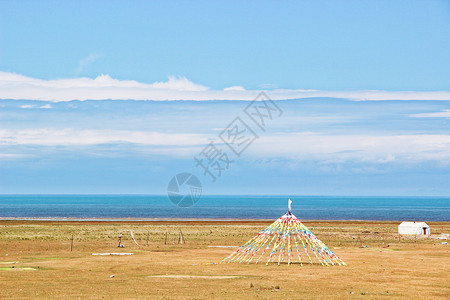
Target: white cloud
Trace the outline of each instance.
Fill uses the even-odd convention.
[[[420,118],[450,118],[450,110],[444,110],[440,112],[426,113],[422,113],[408,115],[411,117]]]
[[[148,86],[150,86],[157,89],[165,89],[181,91],[207,91],[208,89],[207,87],[200,85],[195,84],[184,77],[180,77],[170,76],[167,82],[156,82],[150,85]]]
[[[19,105],[20,108],[29,109],[27,108],[32,108],[36,107],[35,105],[31,105],[27,104],[28,105]],[[40,108],[47,109],[52,108],[51,104],[46,104],[39,107]]]
[[[102,56],[98,54],[89,54],[89,55],[79,60],[78,65],[76,72],[77,75],[79,75],[83,72],[86,67],[94,62]]]
[[[320,161],[325,164],[342,163],[348,161],[369,162],[379,164],[394,162],[413,163],[424,161],[434,161],[444,164],[450,164],[450,135],[441,134],[429,135],[324,135],[308,132],[301,133],[279,134],[271,136],[263,136],[256,140],[245,152],[244,159],[262,159],[275,158],[288,159],[294,161]],[[131,143],[144,146],[144,151],[171,157],[182,157],[198,155],[205,146],[211,139],[211,135],[203,134],[187,134],[116,130],[98,130],[54,129],[42,128],[42,129],[0,130],[0,145],[9,146],[22,145],[61,146],[89,146],[116,143]],[[218,146],[231,153],[231,151],[214,136]]]
[[[23,158],[30,157],[30,155],[23,154],[9,153],[0,153],[0,159],[4,160],[8,159],[12,159]]]
[[[387,162],[391,162],[395,161],[395,156],[391,154],[387,154],[389,155],[385,155],[387,156],[383,158],[383,157],[378,160],[378,161],[382,163]]]
[[[4,72],[0,71],[0,94],[3,99],[21,99],[55,101],[86,100],[120,99],[147,100],[253,100],[260,90],[246,90],[239,86],[230,87],[223,90],[212,90],[202,85],[196,84],[183,77],[171,77],[165,82],[156,82],[152,84],[141,83],[133,80],[118,80],[103,74],[94,79],[84,77],[70,79],[44,80],[32,78],[13,73]],[[331,97],[358,100],[450,100],[450,91],[419,92],[415,91],[394,91],[396,92],[373,90],[349,91],[328,91],[293,89],[274,89],[268,91],[268,95],[275,100],[315,97]]]
[[[68,146],[73,145],[79,145],[83,146],[113,143],[132,143],[156,146],[182,146],[199,145],[208,141],[208,136],[200,134],[171,134],[154,132],[116,130],[90,130],[62,129],[56,129],[43,128],[39,129],[30,129],[12,130],[0,129],[0,145],[42,145],[47,146],[64,145]]]
[[[397,161],[415,162],[427,160],[432,160],[441,162],[445,164],[450,164],[450,135],[442,134],[438,134],[422,135],[418,134],[412,135],[323,135],[311,133],[294,133],[290,134],[282,134],[274,136],[263,136],[258,140],[255,141],[255,147],[249,146],[249,156],[265,157],[272,156],[286,158],[294,160],[321,160],[325,159],[331,162],[337,162],[354,161],[382,163]]]
[[[245,88],[241,86],[233,86],[225,88],[224,87],[224,91],[245,91]]]

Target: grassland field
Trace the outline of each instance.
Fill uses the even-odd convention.
[[[398,222],[342,221],[305,221],[304,224],[349,265],[328,267],[317,264],[294,265],[219,263],[235,249],[230,246],[240,246],[271,223],[271,221],[122,221],[118,222],[96,221],[11,221],[1,220],[0,225],[0,299],[109,299],[113,298],[132,299],[325,299],[450,299],[450,247],[441,243],[446,241],[435,238],[442,233],[450,233],[450,222],[429,222],[433,235],[429,238],[398,236],[397,231]],[[113,256],[97,256],[92,253],[133,253],[133,255]],[[117,237],[121,232],[124,248],[117,248]],[[131,240],[130,229],[134,233],[138,246]],[[179,244],[181,230],[186,243]]]

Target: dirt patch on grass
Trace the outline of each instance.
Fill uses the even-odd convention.
[[[34,270],[38,270],[37,268],[29,267],[0,267],[0,270],[3,271],[25,271]]]
[[[167,278],[184,279],[195,279],[193,278],[200,279],[227,279],[244,278],[244,276],[236,275],[216,275],[218,276],[210,275],[180,275],[176,274],[178,275],[151,275],[147,277]]]

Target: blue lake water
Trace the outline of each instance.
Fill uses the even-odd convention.
[[[191,218],[214,219],[220,218],[231,219],[276,219],[287,211],[287,196],[204,196],[193,206],[185,208],[175,206],[165,195],[158,196],[154,195],[0,195],[0,218],[75,218],[86,219],[106,218],[110,219],[125,218]],[[407,197],[307,196],[290,196],[293,201],[292,211],[299,219],[333,220],[401,220],[450,221],[450,197]]]

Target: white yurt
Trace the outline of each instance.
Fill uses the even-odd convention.
[[[429,236],[430,234],[430,227],[424,222],[402,222],[398,227],[398,232],[399,234],[410,235],[418,235]]]

